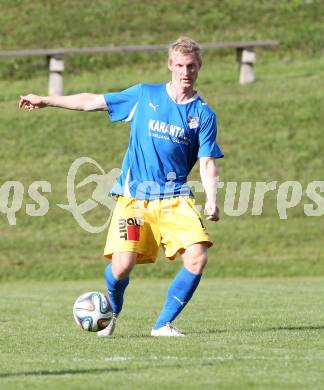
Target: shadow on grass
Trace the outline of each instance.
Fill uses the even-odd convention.
[[[44,370],[38,370],[23,372],[0,373],[0,379],[22,377],[30,377],[35,376],[37,377],[74,375],[81,375],[88,374],[92,375],[94,374],[117,373],[138,370],[149,370],[153,367],[147,366],[143,367],[139,367],[133,368],[128,367],[123,368],[115,367],[105,368],[83,369],[68,369],[56,371]],[[172,364],[164,364],[162,368],[182,368],[184,364],[176,364],[173,361]],[[214,364],[209,362],[205,362],[200,365],[212,365]]]
[[[324,325],[322,326],[282,326],[266,328],[241,328],[219,329],[211,329],[203,331],[196,331],[190,332],[187,334],[212,334],[236,332],[260,332],[281,331],[298,331],[319,330],[324,330]]]
[[[274,331],[289,330],[298,331],[317,330],[324,330],[324,326],[280,326],[278,327],[266,328],[262,330],[261,328],[260,331]]]
[[[103,368],[101,369],[75,369],[55,371],[43,370],[26,372],[6,373],[0,373],[0,378],[6,378],[27,376],[56,376],[71,375],[94,374],[106,373],[115,372],[127,371],[127,368]]]

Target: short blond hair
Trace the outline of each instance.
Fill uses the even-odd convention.
[[[198,43],[190,38],[185,36],[181,36],[174,42],[169,46],[169,61],[171,58],[171,56],[173,52],[179,52],[182,54],[194,54],[194,55],[198,62],[201,67],[202,63],[201,49]]]

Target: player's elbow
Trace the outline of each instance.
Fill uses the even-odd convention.
[[[203,175],[207,174],[208,175],[217,175],[217,170],[215,162],[215,159],[211,157],[201,157],[200,160],[200,173]]]
[[[96,111],[95,107],[93,105],[89,104],[84,104],[82,107],[82,111],[89,112],[91,112]]]
[[[86,112],[101,111],[107,110],[105,101],[103,95],[91,94],[84,94],[83,99],[82,110]]]
[[[199,162],[201,167],[205,167],[209,165],[215,165],[215,159],[212,157],[200,157]]]

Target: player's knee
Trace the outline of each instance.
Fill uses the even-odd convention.
[[[186,268],[191,272],[195,274],[201,274],[203,271],[208,262],[208,260],[207,253],[199,253],[189,259],[186,260],[185,263]]]
[[[185,251],[183,255],[184,266],[191,272],[197,274],[201,274],[207,264],[208,260],[207,251],[207,246],[202,243],[198,243],[188,247]]]
[[[128,276],[130,273],[133,267],[133,265],[129,264],[116,264],[118,265],[113,264],[113,273],[116,279],[119,280],[124,278]]]
[[[114,254],[112,260],[112,269],[114,277],[119,280],[124,278],[127,277],[132,270],[136,262],[137,254],[135,253],[117,253],[119,254]]]

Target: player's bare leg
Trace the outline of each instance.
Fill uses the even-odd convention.
[[[204,269],[207,264],[208,260],[207,251],[207,245],[203,243],[197,243],[187,247],[185,251],[182,255],[183,263],[188,270],[194,274],[202,274]]]
[[[105,272],[105,276],[107,285],[108,293],[108,298],[113,310],[113,317],[107,327],[98,333],[98,336],[103,337],[111,336],[113,334],[116,324],[118,316],[122,309],[124,292],[129,282],[129,275],[134,266],[136,262],[137,257],[137,253],[131,252],[122,252],[113,254],[112,259],[112,263],[107,266]]]
[[[151,333],[152,336],[184,336],[181,332],[172,326],[171,324],[184,308],[191,298],[199,284],[203,270],[207,263],[207,246],[203,243],[196,243],[186,248],[186,249],[182,256],[184,266],[178,273],[168,289],[166,300],[163,308],[156,323]]]
[[[120,280],[128,276],[132,270],[136,262],[136,261],[138,254],[134,252],[120,252],[118,253],[114,253],[112,256],[112,271],[114,275],[117,280]]]

